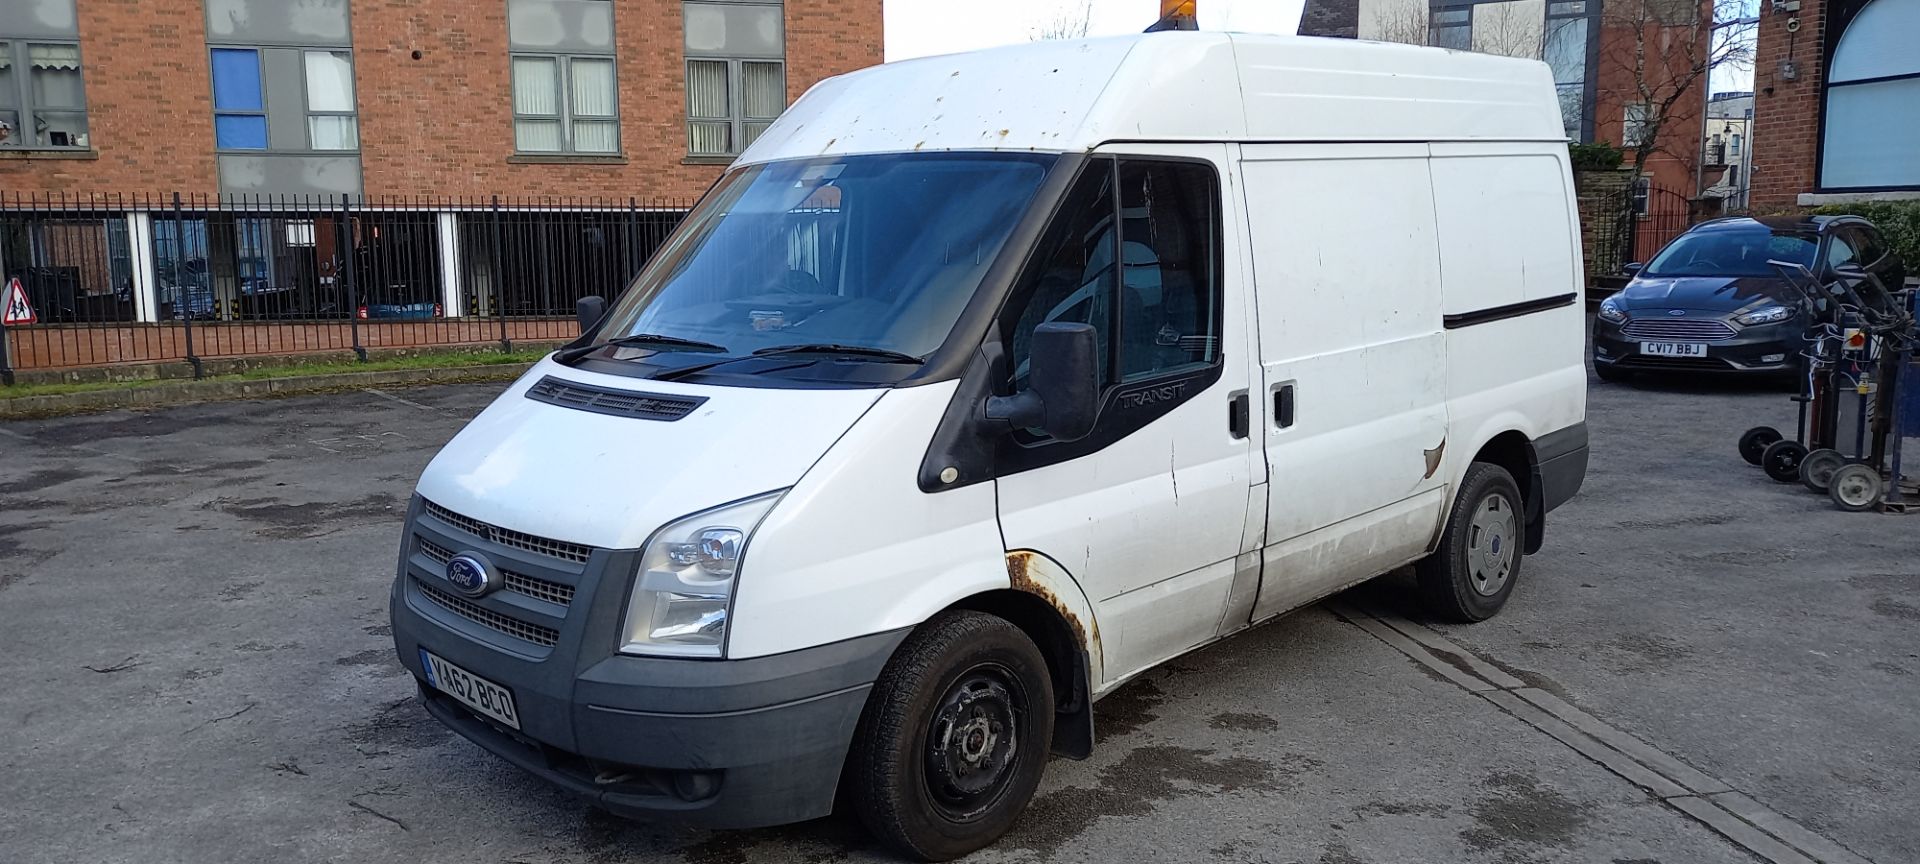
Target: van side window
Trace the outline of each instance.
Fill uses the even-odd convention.
[[[1083,323],[1094,326],[1100,353],[1110,357],[1116,310],[1112,306],[1114,290],[1113,253],[1113,160],[1101,159],[1090,163],[1067,196],[1043,238],[1015,297],[1027,297],[1018,323],[1013,329],[1011,350],[1016,391],[1027,389],[1032,335],[1038,324],[1052,322]],[[1102,389],[1113,382],[1111,363],[1104,366],[1101,381]]]
[[[1038,248],[1038,253],[1014,295],[1016,303],[1025,302],[1011,335],[1015,390],[1026,388],[1032,331],[1041,323],[1061,321],[1093,324],[1100,352],[1108,359],[1100,381],[1104,387],[1204,368],[1219,360],[1218,178],[1210,166],[1187,162],[1103,159],[1093,162],[1076,183]],[[1119,284],[1113,276],[1116,251],[1121,262]]]

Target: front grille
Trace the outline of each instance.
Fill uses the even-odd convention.
[[[1674,317],[1660,318],[1632,319],[1622,329],[1623,335],[1633,340],[1707,342],[1732,338],[1737,332],[1725,321],[1713,319],[1692,319]]]
[[[528,623],[495,612],[442,591],[419,579],[414,579],[415,583],[424,597],[443,608],[472,622],[509,636],[540,646],[550,648],[556,645],[558,640],[558,631],[552,628]]]
[[[575,592],[574,587],[503,569],[502,574],[502,584],[505,589],[561,606],[569,606]],[[445,565],[455,553],[424,538],[416,538],[420,550],[425,556],[439,564]]]
[[[430,501],[425,501],[424,508],[429,515],[457,528],[500,545],[577,563],[586,563],[591,555],[592,547],[553,540],[496,526],[452,512]]]
[[[706,401],[706,397],[664,394],[619,390],[569,382],[548,376],[525,391],[527,397],[552,404],[603,414],[671,422],[685,417]]]

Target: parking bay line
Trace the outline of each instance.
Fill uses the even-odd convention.
[[[1372,607],[1361,609],[1337,600],[1327,605],[1336,615],[1471,694],[1478,696],[1591,760],[1771,864],[1873,864],[1868,859],[1770,809],[1725,783],[1541,690],[1529,686],[1432,629]]]

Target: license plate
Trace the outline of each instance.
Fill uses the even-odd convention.
[[[1708,356],[1707,347],[1704,343],[1642,342],[1640,348],[1642,355],[1670,357],[1696,357],[1703,358]]]
[[[518,731],[520,725],[511,691],[504,687],[467,671],[421,648],[420,654],[429,684],[477,712]]]

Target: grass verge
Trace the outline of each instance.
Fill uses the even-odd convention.
[[[522,364],[537,361],[548,353],[542,350],[505,353],[443,353],[378,359],[365,362],[330,360],[251,369],[231,374],[206,376],[203,381],[243,381],[302,377],[346,373]],[[182,383],[182,379],[150,379],[146,380],[100,382],[21,384],[11,387],[0,387],[0,399],[67,394],[98,391],[135,390]]]

